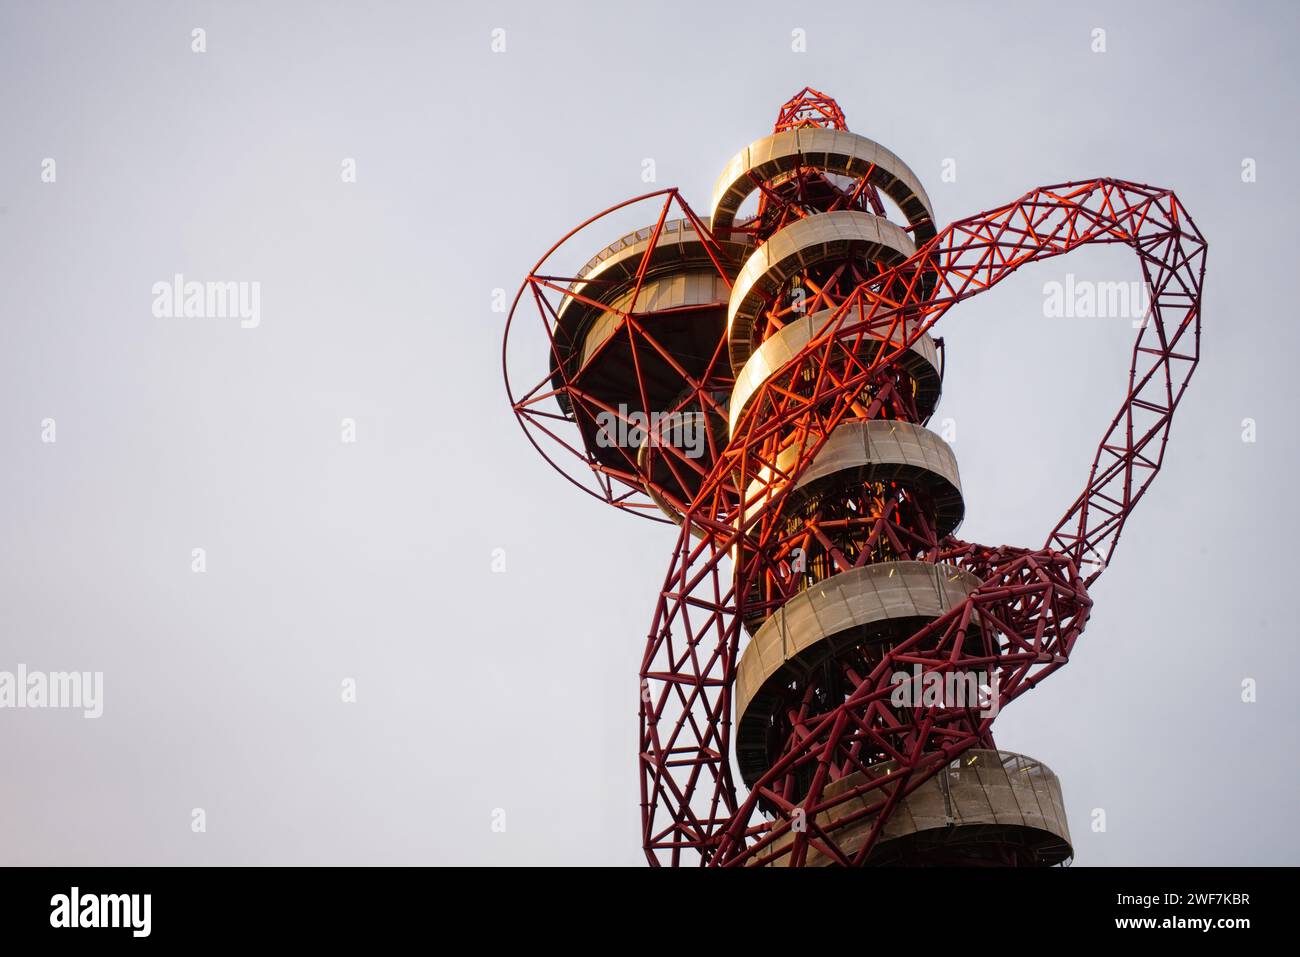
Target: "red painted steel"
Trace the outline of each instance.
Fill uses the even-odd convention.
[[[971,747],[992,747],[992,717],[947,706],[903,708],[890,704],[890,675],[919,665],[927,674],[992,670],[1002,708],[1066,663],[1091,611],[1088,589],[1110,561],[1126,520],[1160,468],[1175,409],[1198,361],[1206,242],[1171,190],[1106,178],[1038,188],[1003,206],[951,223],[901,264],[849,262],[803,276],[826,320],[802,350],[759,387],[728,437],[725,398],[733,383],[723,328],[711,356],[685,369],[656,333],[664,317],[614,310],[637,377],[646,357],[657,357],[659,375],[680,378],[676,407],[709,413],[709,454],[690,462],[665,445],[623,462],[599,458],[582,436],[566,438],[562,430],[612,407],[583,385],[585,365],[565,366],[523,392],[510,386],[509,337],[521,302],[532,301],[556,356],[557,301],[579,277],[548,274],[549,258],[584,227],[633,203],[656,203],[655,236],[675,210],[696,229],[722,282],[729,289],[739,264],[725,237],[714,237],[675,189],[658,191],[609,209],[557,243],[524,280],[507,323],[503,360],[512,407],[533,444],[570,480],[613,505],[656,517],[657,502],[673,507],[681,526],[655,612],[641,666],[640,755],[643,846],[651,864],[752,865],[783,857],[797,866],[812,852],[841,864],[864,864],[898,802]],[[882,418],[924,424],[911,382],[898,360],[955,305],[994,286],[1019,267],[1095,244],[1124,244],[1138,257],[1152,306],[1134,344],[1127,391],[1100,443],[1082,490],[1038,548],[992,548],[938,535],[923,500],[899,483],[863,488],[848,512],[796,503],[789,493],[835,428],[846,420]],[[869,661],[835,660],[837,687],[849,689],[829,706],[803,686],[795,688],[767,769],[747,792],[733,780],[733,692],[744,620],[760,620],[813,580],[890,558],[953,564],[982,582],[966,600]],[[793,216],[837,207],[879,212],[879,198],[866,182],[836,183],[811,168],[764,188],[757,215],[734,230],[758,244]],[[783,107],[776,128],[818,125],[844,129],[843,112],[825,95],[808,88]],[[789,306],[778,295],[759,322],[760,335],[774,333],[789,316]],[[818,567],[803,575],[791,571],[795,547],[816,553]],[[842,847],[847,825],[870,822],[866,840]],[[545,446],[551,440],[570,457],[552,456]],[[855,786],[827,787],[856,773]],[[640,291],[650,250],[635,278]],[[651,403],[647,385],[630,392]]]

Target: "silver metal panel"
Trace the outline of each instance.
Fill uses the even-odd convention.
[[[1039,863],[1059,863],[1073,853],[1059,778],[1042,764],[1019,754],[973,748],[898,802],[867,862],[889,862],[892,841],[915,847],[952,848],[998,845],[1020,848],[1039,857]],[[879,801],[884,794],[878,790],[849,800],[816,816],[817,827],[827,829],[839,848],[850,855],[862,847],[875,821],[871,816],[837,828],[833,822]],[[860,771],[827,785],[825,793],[829,798],[861,785],[869,779]],[[810,846],[807,857],[808,865],[827,865],[833,861]],[[882,775],[893,769],[892,761],[869,770]],[[777,849],[790,846],[792,835],[786,834],[774,844]],[[774,866],[788,865],[788,857],[775,859]]]
[[[919,617],[937,618],[965,599],[980,583],[977,577],[954,566],[907,561],[872,564],[839,574],[814,585],[793,598],[766,620],[748,643],[738,662],[735,689],[735,712],[738,725],[754,697],[786,661],[816,644],[851,628],[893,618]]]
[[[734,282],[728,310],[728,338],[733,371],[738,374],[755,349],[752,340],[753,326],[766,301],[780,285],[796,273],[821,262],[853,256],[880,259],[894,264],[914,255],[915,246],[910,236],[899,227],[885,219],[863,212],[842,210],[815,215],[794,222],[774,234],[747,258]]]
[[[601,313],[590,325],[583,341],[581,363],[585,364],[600,346],[622,326],[624,319],[619,313],[648,313],[692,306],[721,305],[727,302],[729,290],[724,280],[714,271],[701,271],[697,270],[645,280],[633,303],[633,293],[630,289],[611,303],[611,311]]]
[[[643,257],[649,248],[653,227],[644,227],[617,240],[587,263],[579,272],[579,279],[570,284],[569,291],[603,304],[610,304],[627,295],[629,285],[634,282]],[[652,278],[684,271],[714,269],[708,248],[690,220],[666,220],[650,255],[645,277]],[[565,295],[557,309],[558,325],[569,332],[568,341],[581,326],[583,319],[600,308]],[[724,263],[733,266],[741,262],[752,247],[752,240],[745,235],[721,242]]]
[[[796,490],[840,471],[863,470],[865,480],[908,480],[924,484],[935,498],[940,534],[949,534],[965,515],[956,456],[949,445],[937,434],[922,426],[901,421],[852,419],[841,422],[817,453],[812,462],[795,483]],[[768,506],[783,480],[772,480],[794,467],[802,450],[800,446],[792,446],[777,457],[776,470],[764,469],[746,489],[744,519],[746,526],[756,514]]]
[[[803,128],[778,132],[757,141],[739,152],[725,167],[714,188],[711,204],[713,228],[721,233],[731,227],[742,204],[757,188],[757,183],[764,183],[802,166],[816,168],[827,172],[856,177],[869,173],[869,181],[896,202],[914,227],[918,242],[923,243],[937,233],[931,203],[919,179],[896,154],[870,139],[848,131],[819,128]]]
[[[749,358],[737,375],[729,407],[730,427],[732,435],[741,415],[762,384],[792,361],[807,344],[825,331],[835,311],[828,309],[794,320],[765,340]],[[936,343],[930,335],[924,333],[912,345],[902,363],[932,394],[921,403],[932,409],[938,397],[940,376]],[[883,338],[878,340],[878,348],[886,343]],[[895,349],[902,342],[893,342]]]

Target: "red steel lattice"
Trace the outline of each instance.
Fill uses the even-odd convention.
[[[724,864],[866,863],[899,803],[969,749],[992,746],[992,717],[943,705],[903,708],[890,703],[890,676],[902,668],[943,675],[983,669],[993,673],[1002,707],[1065,664],[1092,608],[1087,590],[1110,561],[1126,520],[1161,466],[1175,409],[1198,361],[1205,241],[1171,190],[1104,178],[1037,188],[1006,205],[951,223],[900,263],[863,261],[838,295],[817,293],[818,328],[800,349],[757,387],[728,434],[726,396],[735,383],[723,328],[711,349],[685,363],[673,340],[683,314],[713,329],[719,319],[702,307],[650,314],[637,309],[655,251],[675,206],[728,293],[734,288],[739,260],[734,243],[760,244],[776,230],[754,230],[774,205],[798,207],[796,191],[763,182],[758,214],[715,236],[674,189],[628,201],[660,204],[625,307],[613,309],[582,286],[582,277],[548,274],[549,252],[524,282],[508,320],[526,297],[536,305],[553,356],[548,377],[516,398],[506,369],[513,407],[531,441],[571,480],[612,504],[652,515],[657,506],[682,526],[655,611],[641,668],[640,754],[643,845],[651,864]],[[1138,256],[1151,303],[1133,349],[1128,390],[1098,447],[1083,489],[1037,549],[990,548],[938,533],[924,497],[898,483],[867,485],[845,509],[797,500],[792,492],[837,427],[850,420],[923,421],[927,416],[899,362],[951,307],[996,285],[1020,266],[1096,244],[1123,244]],[[794,688],[768,762],[746,790],[733,777],[735,673],[746,619],[768,615],[809,583],[789,570],[794,548],[817,553],[817,580],[888,557],[922,561],[971,573],[981,583],[961,602],[872,658],[845,656],[831,663],[840,697],[827,703],[807,685]],[[592,420],[621,411],[583,383],[583,373],[612,348],[623,349],[638,409],[651,409],[654,389],[674,399],[660,408],[701,414],[707,427],[707,455],[690,459],[666,441],[616,453],[592,449]],[[578,363],[562,327],[563,297],[612,313],[617,331]],[[844,130],[843,112],[825,95],[805,89],[782,109],[777,131],[815,125]],[[881,213],[869,173],[856,182],[834,182],[838,191],[819,206]],[[594,485],[547,454],[540,436],[550,437],[589,468]],[[758,336],[772,335],[782,324],[782,296],[770,300]],[[802,189],[822,172],[800,168],[784,182]],[[577,440],[560,435],[561,424],[580,433]],[[847,190],[858,205],[839,205]]]

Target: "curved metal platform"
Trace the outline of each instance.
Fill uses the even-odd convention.
[[[971,749],[905,797],[885,823],[881,835],[865,862],[869,865],[1055,866],[1071,858],[1073,852],[1059,779],[1046,765],[1026,756],[1002,751]],[[880,800],[878,791],[848,800],[815,818],[818,827],[828,828],[841,852],[851,856],[863,846],[875,821],[872,815],[836,828],[833,823]],[[865,773],[856,772],[827,785],[822,799],[831,799],[866,782]],[[836,862],[811,845],[804,864],[823,867]],[[870,769],[882,775],[894,769],[892,761]],[[792,844],[788,833],[774,843],[777,849]],[[789,865],[789,853],[772,861],[773,866]]]
[[[734,156],[716,182],[711,203],[711,229],[724,235],[733,224],[737,213],[744,202],[761,184],[801,168],[811,168],[856,178],[866,176],[869,183],[888,195],[902,210],[912,228],[916,245],[920,246],[936,235],[932,206],[920,180],[896,154],[868,138],[845,130],[805,127],[778,132],[754,142]]]
[[[779,372],[800,353],[805,346],[824,330],[835,311],[828,309],[794,320],[765,340],[750,357],[737,375],[729,407],[730,431],[734,435],[736,423],[761,385]],[[936,343],[931,336],[924,334],[896,361],[917,383],[916,404],[923,419],[933,412],[939,398],[942,384]],[[863,361],[870,361],[885,344],[885,339],[870,339],[863,337],[857,353]],[[849,348],[850,340],[845,340],[844,348]]]
[[[647,226],[624,235],[603,249],[584,265],[568,291],[603,303],[609,303],[623,291],[623,284],[634,282],[654,232],[653,226]],[[671,219],[665,221],[650,256],[646,271],[646,278],[652,278],[666,271],[677,271],[691,268],[714,269],[708,246],[689,219]],[[724,265],[735,266],[741,262],[752,247],[752,239],[744,235],[717,241],[723,252]],[[572,308],[581,308],[587,305],[569,295],[564,298],[557,311],[561,318]],[[707,219],[702,222],[708,228]]]
[[[951,448],[938,434],[923,426],[903,421],[849,419],[839,424],[795,483],[794,493],[807,489],[832,476],[840,476],[847,483],[861,484],[886,481],[923,488],[932,498],[936,531],[941,537],[955,530],[964,516],[964,501],[956,458]],[[781,480],[773,481],[771,470],[765,469],[746,489],[745,522],[764,508],[781,489]],[[794,444],[777,457],[776,470],[777,475],[793,467],[805,452]]]
[[[915,622],[934,620],[965,599],[981,583],[977,577],[954,566],[912,561],[870,564],[827,578],[793,597],[762,624],[744,649],[737,664],[734,701],[737,730],[737,756],[745,782],[751,785],[766,767],[765,727],[780,699],[768,692],[813,667],[832,651],[833,640],[852,632],[854,641],[873,626],[892,620]]]
[[[713,306],[724,307],[728,301],[729,290],[724,280],[714,271],[697,270],[661,276],[644,282],[634,300],[633,291],[629,289],[610,303],[610,310],[601,313],[588,323],[583,336],[578,368],[586,364],[596,352],[624,323],[624,313],[644,314],[669,312],[675,310]],[[710,340],[705,338],[706,347]]]
[[[757,346],[752,340],[755,322],[770,298],[789,279],[820,263],[851,258],[878,259],[891,266],[902,262],[916,253],[913,241],[900,227],[883,218],[865,212],[842,210],[800,219],[777,231],[746,259],[733,285],[728,310],[727,334],[733,372],[739,373]]]
[[[557,308],[555,328],[552,337],[554,345],[550,359],[553,383],[557,389],[564,385],[559,374],[561,361],[567,366],[585,340],[591,325],[622,299],[629,299],[629,287],[635,283],[646,252],[651,251],[645,267],[642,292],[655,280],[678,275],[705,272],[720,277],[710,254],[712,250],[689,219],[666,220],[652,250],[650,244],[654,227],[646,227],[625,235],[608,246],[585,264]],[[720,242],[724,264],[731,268],[742,262],[752,245],[747,236]],[[646,311],[639,296],[638,309]]]

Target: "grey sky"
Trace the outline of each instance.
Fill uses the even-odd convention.
[[[808,83],[838,98],[852,129],[888,145],[922,177],[942,223],[1003,203],[1045,183],[1107,175],[1173,187],[1209,241],[1202,364],[1178,414],[1163,473],[1129,524],[1071,665],[998,717],[999,746],[1039,757],[1061,776],[1079,865],[1297,863],[1297,662],[1293,572],[1297,325],[1291,297],[1297,205],[1297,9],[1289,3],[871,4],[478,4],[26,3],[2,0],[0,14],[0,669],[103,671],[105,713],[0,709],[0,863],[638,863],[637,665],[675,533],[584,499],[538,459],[511,417],[500,378],[501,315],[490,311],[493,288],[510,290],[552,241],[593,212],[640,191],[643,158],[700,209],[725,161],[769,130],[780,103]],[[1045,319],[1042,284],[1063,279],[1137,280],[1133,257],[1103,249],[1037,265],[944,317],[948,378],[936,420],[955,419],[970,541],[1037,546],[1081,486],[1097,439],[1121,399],[1133,331],[1125,319]],[[155,318],[151,287],[178,274],[201,281],[259,281],[261,320]],[[1258,703],[1240,702],[1245,677],[1259,680]],[[1107,30],[1107,53],[1090,52],[1092,28]],[[207,833],[191,832],[191,808],[206,809]],[[356,444],[340,441],[341,419],[356,419]],[[340,702],[342,679],[356,679],[357,703]],[[807,53],[790,51],[792,29],[807,30]],[[1091,809],[1106,809],[1107,832],[1090,831]],[[506,29],[506,53],[490,52],[492,29]],[[190,51],[194,27],[206,29],[207,53]],[[1258,442],[1241,441],[1245,417],[1258,420]],[[57,443],[41,442],[43,419],[57,420]],[[207,572],[191,572],[193,548],[206,549]],[[343,159],[356,159],[357,182],[341,182]],[[507,573],[489,567],[496,547],[507,549]],[[43,159],[57,161],[57,182],[41,182]],[[1257,161],[1258,182],[1241,182],[1246,157]],[[956,182],[939,179],[946,158],[957,160]],[[506,810],[506,833],[492,832],[493,809]]]

